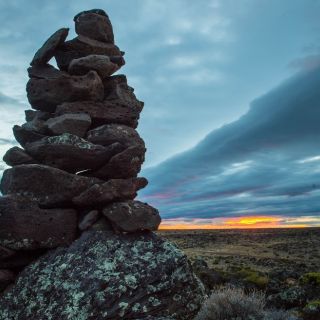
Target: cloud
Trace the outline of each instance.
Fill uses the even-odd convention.
[[[319,124],[320,114],[320,93],[318,89],[320,81],[320,68],[298,73],[274,89],[252,102],[249,111],[238,120],[210,133],[192,149],[177,155],[157,166],[144,170],[143,174],[150,180],[149,187],[140,193],[140,198],[160,208],[164,218],[201,218],[205,219],[219,217],[243,215],[282,215],[290,217],[315,215],[320,213],[320,163],[319,159],[320,141],[320,128]]]

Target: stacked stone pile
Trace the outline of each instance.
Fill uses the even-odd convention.
[[[4,300],[0,300],[0,319],[44,319],[136,319],[141,316],[183,314],[180,308],[189,303],[188,311],[191,316],[196,310],[203,295],[202,288],[190,270],[186,257],[170,244],[149,232],[157,229],[161,221],[158,211],[149,205],[136,200],[137,191],[147,185],[147,179],[138,177],[146,150],[144,142],[136,130],[143,103],[138,100],[124,75],[111,75],[125,64],[122,51],[114,44],[113,29],[107,14],[103,10],[95,9],[79,13],[74,19],[77,38],[67,41],[68,29],[63,28],[55,32],[36,53],[28,70],[27,96],[33,110],[26,110],[26,123],[13,126],[14,136],[21,146],[12,148],[4,155],[4,161],[13,168],[5,170],[1,181],[0,216],[0,286]],[[54,56],[59,70],[48,63]],[[65,291],[60,292],[61,282],[65,283]],[[170,296],[175,296],[176,303],[170,302]],[[180,290],[186,294],[187,298],[182,298]],[[87,299],[80,305],[79,298]],[[164,300],[163,289],[168,291]],[[175,272],[180,268],[181,275]],[[72,255],[80,258],[70,259]],[[135,255],[135,264],[131,261]]]

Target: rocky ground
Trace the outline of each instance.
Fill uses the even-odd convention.
[[[244,288],[249,291],[253,289],[265,291],[267,298],[267,302],[270,307],[288,309],[294,312],[305,319],[320,319],[320,228],[310,228],[306,229],[287,229],[207,230],[193,230],[159,231],[162,236],[177,244],[187,255],[193,264],[194,269],[206,285],[209,291],[220,285],[232,285]]]

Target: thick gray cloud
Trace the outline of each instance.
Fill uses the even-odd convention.
[[[141,198],[159,207],[166,218],[188,217],[193,218],[208,218],[239,215],[266,214],[295,216],[320,214],[320,128],[319,124],[320,116],[320,67],[310,70],[302,71],[273,90],[252,102],[249,112],[236,121],[210,133],[197,145],[192,149],[176,156],[155,167],[147,169],[143,173],[150,179],[150,186],[141,193]]]

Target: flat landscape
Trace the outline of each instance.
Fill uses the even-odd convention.
[[[320,271],[320,228],[298,228],[294,229],[252,229],[218,230],[182,230],[158,231],[162,236],[173,242],[186,253],[190,260],[193,261],[199,257],[205,260],[209,267],[225,271],[233,267],[248,267],[263,272],[269,272],[273,270],[279,270],[295,271],[299,273]]]

